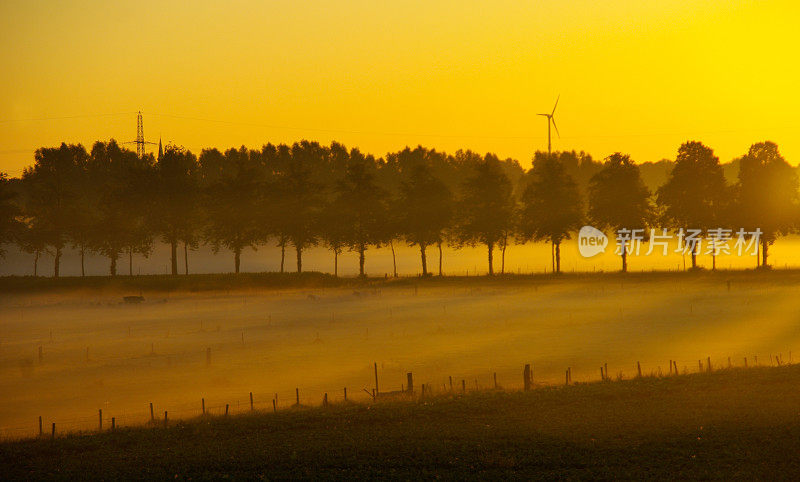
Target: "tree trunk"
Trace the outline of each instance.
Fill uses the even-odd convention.
[[[80,253],[81,271],[81,277],[85,277],[85,253],[86,249],[85,246],[81,245]]]
[[[235,273],[238,274],[240,271],[240,264],[241,248],[235,248],[234,253]]]
[[[338,257],[339,251],[338,249],[334,249],[334,277],[338,277]]]
[[[360,246],[359,249],[359,274],[361,277],[365,277],[364,265],[365,263],[365,253],[366,247],[364,246]]]
[[[131,247],[130,246],[128,250],[129,264],[129,276],[133,277],[132,268],[132,253],[133,251]]]
[[[555,274],[555,243],[551,242],[551,273]]]
[[[622,272],[627,272],[627,250],[625,245],[623,242],[621,254],[622,262]]]
[[[296,259],[297,273],[301,273],[302,271],[302,248],[297,246],[296,247]]]
[[[185,271],[185,275],[189,275],[188,266],[188,244],[185,240],[184,245],[184,255]]]
[[[393,245],[393,241],[390,240],[390,246],[392,254],[393,262],[393,277],[396,278],[398,277],[397,273],[396,260],[396,255],[395,250]]]
[[[177,242],[178,241],[174,240],[170,242],[171,248],[171,275],[178,275],[177,258]]]
[[[503,275],[505,271],[505,254],[507,246],[507,236],[503,241],[502,249],[501,254],[501,275]]]
[[[442,243],[440,240],[437,244],[439,257],[438,264],[438,274],[440,277],[443,276],[442,266],[443,256],[442,247]]]
[[[555,263],[556,268],[555,273],[558,274],[561,272],[560,269],[560,242],[556,242],[555,245]]]
[[[117,255],[110,257],[110,266],[109,268],[111,277],[112,276],[116,276],[117,272]]]
[[[54,278],[58,278],[60,273],[60,268],[61,248],[57,246],[54,259]]]
[[[280,247],[281,245],[281,258],[280,269],[280,273],[284,273],[285,259],[285,242],[281,242]]]
[[[491,276],[494,274],[493,269],[493,253],[494,243],[490,242],[488,244],[487,242],[488,254],[488,275]]]
[[[694,248],[691,254],[691,261],[692,269],[695,269],[697,266],[696,257],[697,259],[697,254],[695,249]]]
[[[422,273],[423,277],[428,275],[427,274],[427,266],[426,249],[426,245],[423,243],[419,243],[421,258],[422,269]]]
[[[763,236],[762,238],[762,266],[766,268],[768,265],[767,261],[768,259],[768,242]]]

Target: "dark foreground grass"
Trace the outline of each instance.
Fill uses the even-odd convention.
[[[61,438],[0,443],[0,479],[114,479],[307,478],[366,478],[525,479],[540,478],[800,479],[800,366],[785,367],[724,370],[713,373],[538,389],[530,392],[483,391],[460,396],[442,396],[424,401],[386,401],[373,404],[340,404],[322,408],[289,410],[232,417],[199,418],[167,428],[126,428],[100,434],[75,434]]]

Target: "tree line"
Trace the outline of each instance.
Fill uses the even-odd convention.
[[[418,247],[422,276],[442,271],[442,246],[485,245],[489,275],[495,272],[495,251],[500,253],[500,272],[505,271],[505,251],[510,243],[549,242],[553,249],[553,272],[560,272],[560,247],[585,223],[610,231],[661,226],[675,230],[738,227],[761,230],[761,264],[767,266],[769,244],[800,226],[797,175],[772,142],[756,143],[731,165],[738,166],[737,182],[728,183],[721,163],[711,148],[695,140],[681,144],[674,161],[659,163],[666,179],[656,188],[627,154],[616,152],[600,162],[583,152],[535,152],[531,169],[525,171],[516,160],[461,149],[452,155],[423,147],[409,148],[378,158],[335,142],[328,146],[306,140],[289,145],[266,144],[260,149],[204,149],[198,156],[174,143],[142,157],[112,141],[95,143],[89,152],[80,143],[36,150],[33,164],[17,179],[0,173],[0,244],[14,244],[34,257],[34,275],[38,274],[38,261],[45,253],[54,257],[54,276],[59,277],[62,252],[70,246],[80,254],[81,274],[85,276],[84,257],[91,252],[108,258],[110,275],[117,275],[124,260],[132,276],[134,255],[150,256],[157,239],[170,246],[171,274],[178,275],[181,254],[186,275],[189,271],[189,252],[204,243],[217,252],[223,247],[233,253],[233,271],[239,273],[242,250],[268,245],[281,247],[280,271],[285,271],[287,249],[294,252],[297,273],[303,270],[303,252],[316,245],[328,248],[334,259],[334,275],[338,275],[338,257],[345,249],[358,254],[360,275],[364,276],[368,249],[388,245],[394,257],[396,242]],[[438,269],[430,269],[429,250],[438,251]],[[626,249],[621,252],[623,272],[627,269]],[[692,253],[692,267],[696,267],[696,249]]]

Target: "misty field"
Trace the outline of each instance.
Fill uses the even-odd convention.
[[[592,383],[539,389],[528,392],[486,390],[405,400],[331,404],[327,407],[246,413],[240,415],[198,417],[163,428],[160,422],[150,427],[126,428],[109,431],[0,443],[0,471],[8,479],[179,479],[395,479],[442,478],[450,480],[520,479],[745,480],[796,480],[800,475],[800,425],[798,417],[800,365],[772,367],[722,369],[709,373]]]
[[[500,385],[513,389],[521,387],[523,364],[531,363],[536,384],[563,384],[565,371],[570,366],[573,382],[596,381],[605,362],[612,377],[634,377],[638,361],[644,374],[669,373],[668,360],[676,360],[680,371],[693,372],[710,357],[715,368],[733,366],[774,364],[777,357],[788,363],[800,335],[800,271],[567,275],[563,276],[375,280],[367,281],[323,279],[306,287],[283,288],[249,283],[204,283],[201,276],[182,284],[145,277],[142,304],[123,304],[122,296],[139,295],[141,286],[98,280],[20,283],[0,296],[0,428],[7,439],[36,435],[40,415],[46,431],[55,422],[58,432],[97,429],[99,408],[107,429],[113,416],[118,427],[143,424],[150,419],[150,402],[157,418],[184,419],[200,415],[202,398],[209,413],[222,414],[227,403],[232,414],[249,411],[251,391],[256,409],[271,410],[276,395],[278,409],[293,406],[297,387],[302,405],[320,405],[325,392],[333,403],[341,400],[346,386],[349,399],[365,401],[374,386],[373,362],[378,363],[380,391],[399,390],[407,372],[413,372],[416,386],[426,384],[435,394],[448,390],[451,375],[458,390],[463,380],[467,390],[492,388],[494,372]]]

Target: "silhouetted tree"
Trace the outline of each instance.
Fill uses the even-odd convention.
[[[511,183],[503,171],[500,163],[494,155],[487,154],[483,161],[474,166],[473,175],[466,180],[463,185],[461,198],[457,208],[458,218],[456,229],[456,235],[459,242],[474,245],[478,243],[485,244],[488,250],[488,274],[493,276],[493,250],[513,224],[513,215],[515,207]]]
[[[758,228],[762,231],[761,239],[762,265],[768,267],[768,246],[773,243],[779,235],[787,234],[793,226],[798,190],[798,181],[797,174],[781,155],[775,142],[767,142],[753,144],[746,155],[740,159],[739,183],[736,187],[737,199],[736,218],[741,227],[752,231]]]
[[[649,199],[650,193],[642,181],[638,168],[631,160],[628,155],[617,152],[606,158],[603,168],[591,178],[589,188],[589,205],[588,216],[598,229],[610,229],[616,232],[621,229],[639,229],[643,230],[647,227],[652,211]],[[622,271],[627,272],[627,243],[623,243],[621,247]]]
[[[400,187],[400,195],[396,206],[398,215],[400,232],[409,245],[417,245],[420,250],[422,272],[423,276],[429,275],[426,248],[441,242],[444,235],[444,230],[451,225],[453,214],[453,198],[451,192],[441,180],[433,176],[429,167],[425,164],[418,164],[412,167],[407,180],[403,181]]]
[[[534,158],[533,167],[529,174],[530,180],[523,192],[518,229],[522,240],[549,241],[554,248],[552,265],[554,273],[560,273],[560,245],[563,240],[570,238],[570,233],[580,228],[582,219],[582,204],[577,184],[567,173],[557,154],[538,153]]]
[[[153,213],[153,220],[163,240],[170,245],[171,274],[178,275],[177,248],[179,242],[189,238],[191,232],[194,228],[192,211],[198,208],[199,200],[199,191],[196,173],[197,167],[196,157],[189,151],[180,146],[170,144],[165,147],[163,156],[157,160],[155,168],[155,191],[156,207]]]
[[[154,182],[153,159],[150,155],[140,158],[133,151],[121,148],[113,139],[109,143],[96,142],[91,152],[87,175],[89,196],[86,201],[93,200],[98,204],[92,210],[90,221],[94,224],[90,234],[90,244],[95,251],[109,258],[110,264],[109,271],[112,276],[117,274],[117,262],[123,253],[128,254],[128,274],[133,276],[132,261],[134,253],[149,256],[153,246],[153,229],[150,215],[154,209],[153,188]]]
[[[386,200],[387,192],[375,183],[376,163],[372,156],[365,156],[356,149],[352,149],[350,155],[350,163],[344,178],[340,181],[336,187],[337,196],[336,203],[342,210],[341,216],[342,222],[347,228],[346,233],[347,239],[346,243],[349,248],[359,254],[359,276],[365,276],[365,252],[370,245],[378,246],[387,240],[387,232],[386,221],[387,213]]]
[[[60,271],[60,262],[63,250],[68,238],[71,223],[75,218],[76,210],[80,207],[77,202],[79,179],[84,170],[88,155],[83,145],[68,145],[63,143],[57,148],[41,148],[36,151],[34,166],[24,169],[22,178],[26,194],[25,212],[32,217],[37,228],[33,233],[42,237],[41,242],[32,242],[37,246],[41,244],[52,247],[54,255],[54,277],[58,278]]]
[[[216,254],[222,245],[234,253],[234,271],[239,274],[241,253],[245,247],[255,248],[262,235],[258,228],[265,228],[257,223],[259,209],[262,202],[260,185],[264,182],[264,172],[256,154],[249,152],[247,148],[242,147],[238,150],[230,149],[223,156],[216,149],[204,150],[199,157],[200,176],[206,186],[205,210],[207,217],[205,228],[205,236]],[[206,173],[206,169],[212,172]]]
[[[295,246],[297,267],[297,273],[302,272],[302,254],[304,250],[317,244],[319,216],[324,205],[323,190],[325,186],[314,178],[322,167],[325,155],[324,149],[317,143],[303,141],[293,145],[290,150],[284,146],[279,146],[277,177],[275,185],[276,205],[275,217],[276,229],[279,239],[286,239]]]
[[[3,245],[17,241],[17,237],[23,226],[20,221],[21,211],[17,202],[18,193],[12,187],[6,172],[0,172],[0,258],[5,256]]]
[[[670,173],[668,181],[657,190],[657,202],[664,208],[663,215],[668,224],[674,228],[681,228],[685,231],[698,228],[703,234],[709,229],[720,227],[726,203],[730,197],[719,159],[714,155],[713,150],[699,142],[691,141],[680,145],[676,161]],[[692,269],[697,267],[696,258],[700,243],[696,243],[691,251]]]

